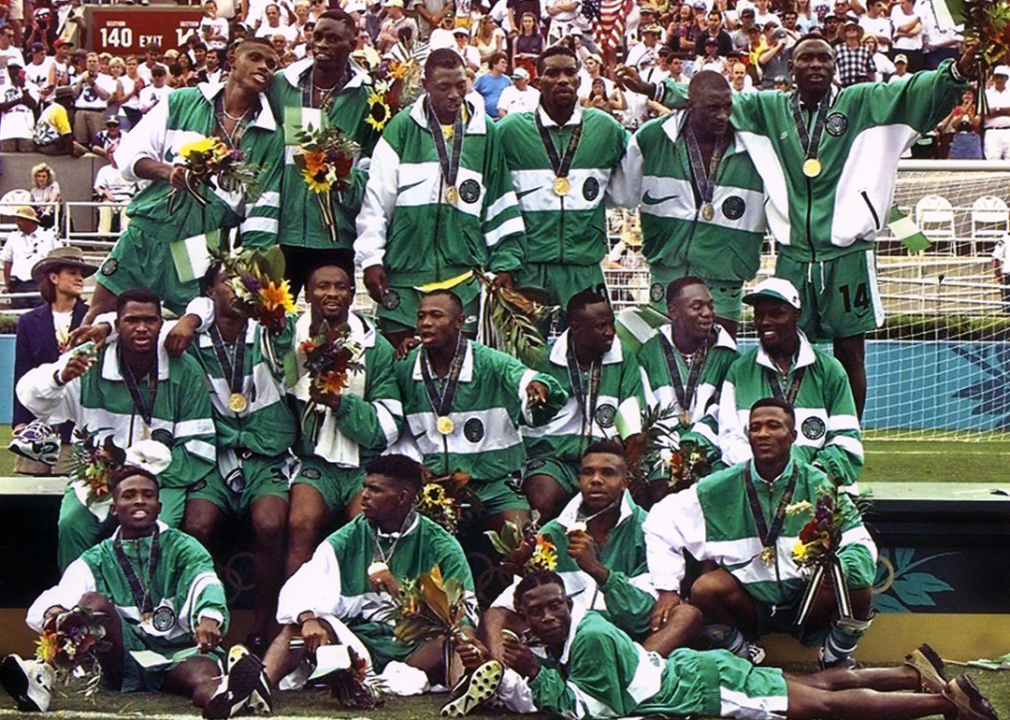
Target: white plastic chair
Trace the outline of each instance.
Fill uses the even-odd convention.
[[[972,204],[971,213],[971,250],[973,256],[977,255],[977,242],[987,240],[1001,240],[1010,230],[1010,211],[1006,202],[996,196],[981,196]]]
[[[953,245],[956,235],[954,220],[954,208],[946,198],[938,195],[927,195],[917,202],[915,208],[915,217],[917,226],[931,241],[942,240],[949,240],[952,253]]]

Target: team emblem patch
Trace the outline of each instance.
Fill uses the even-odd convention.
[[[546,465],[546,461],[542,459],[535,459],[527,462],[526,467],[527,471],[530,472],[538,470]]]
[[[740,219],[743,215],[746,208],[746,204],[743,198],[739,196],[731,196],[724,201],[721,208],[723,214],[727,219],[734,220]]]
[[[301,475],[306,478],[312,480],[316,480],[321,478],[321,471],[315,468],[307,468],[302,470]]]
[[[605,404],[598,407],[595,414],[595,418],[600,427],[605,429],[608,428],[613,427],[615,417],[617,413],[617,408],[610,404]]]
[[[114,258],[107,258],[102,264],[100,270],[101,274],[105,276],[112,276],[118,269],[118,261]]]
[[[847,116],[837,112],[831,114],[826,118],[825,129],[831,136],[838,137],[842,135],[846,132],[848,124]]]
[[[801,425],[801,429],[803,436],[810,440],[816,440],[824,436],[826,430],[826,426],[823,420],[818,417],[808,417]]]
[[[477,418],[471,418],[464,423],[463,433],[465,438],[472,443],[476,443],[483,439],[484,435],[484,427],[482,422]]]
[[[653,283],[650,288],[650,302],[662,302],[665,292],[663,285],[659,283]]]
[[[462,200],[470,204],[476,202],[480,196],[480,187],[476,180],[468,179],[459,186],[459,194]]]
[[[598,181],[595,177],[590,177],[584,182],[582,190],[584,199],[588,201],[593,201],[598,197],[600,190],[600,186]]]
[[[173,444],[173,438],[171,432],[163,428],[159,428],[151,433],[151,439],[161,443],[171,449]]]
[[[172,608],[165,606],[160,606],[153,612],[152,622],[155,629],[160,632],[166,632],[174,626],[176,621],[176,616]]]
[[[396,309],[400,303],[400,297],[397,291],[392,290],[388,290],[383,296],[381,300],[381,304],[383,308],[390,311]]]

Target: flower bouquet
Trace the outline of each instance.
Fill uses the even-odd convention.
[[[409,57],[402,60],[391,59],[379,65],[373,75],[373,89],[368,98],[368,112],[365,119],[367,123],[380,133],[392,117],[403,108],[415,101],[420,94],[422,66],[415,58]]]
[[[85,425],[75,429],[70,472],[70,482],[87,489],[85,505],[89,505],[110,499],[109,479],[114,471],[122,467],[126,459],[126,451],[116,446],[111,434],[99,445],[95,439],[99,431],[90,432]]]
[[[349,372],[364,372],[364,365],[361,361],[363,350],[360,344],[350,339],[350,327],[344,324],[333,329],[324,321],[317,335],[301,343],[300,350],[305,357],[304,368],[308,371],[312,386],[323,392],[338,395],[347,387]]]
[[[426,516],[454,535],[458,534],[461,528],[467,528],[481,505],[480,500],[468,486],[470,476],[462,472],[456,472],[439,478],[428,477],[418,495],[415,505],[417,512]]]
[[[293,160],[309,189],[315,193],[324,223],[330,234],[331,242],[337,242],[336,224],[331,203],[331,192],[345,190],[350,184],[350,176],[361,147],[336,126],[314,128],[311,124],[293,133],[298,146]]]
[[[235,273],[233,277],[225,281],[235,294],[234,307],[244,315],[260,323],[272,334],[283,332],[287,319],[287,313],[295,311],[294,300],[291,294],[288,281],[284,279],[285,263],[284,255],[277,245],[265,250],[237,250],[222,259],[223,267]]]
[[[840,547],[845,521],[838,489],[822,490],[814,504],[804,501],[787,506],[786,511],[787,517],[805,513],[810,514],[811,518],[800,531],[797,542],[792,551],[792,558],[795,563],[809,572],[808,581],[794,624],[798,627],[804,624],[823,581],[825,572],[830,572],[838,603],[839,615],[844,618],[852,618],[852,610],[846,582],[837,553]]]
[[[399,593],[391,600],[392,605],[385,616],[394,622],[394,635],[403,642],[419,643],[438,638],[449,639],[465,639],[464,626],[466,620],[472,620],[471,610],[465,598],[465,589],[461,581],[455,578],[444,579],[437,564],[414,580],[401,583]]]
[[[356,653],[353,648],[348,646],[347,650],[350,662],[350,667],[335,672],[325,677],[332,695],[340,707],[360,709],[370,709],[380,706],[384,703],[383,690],[383,685],[376,676],[369,674],[367,670],[367,661]]]
[[[976,39],[979,43],[977,51],[975,73],[977,110],[984,115],[988,113],[985,92],[992,67],[1005,61],[1010,52],[1010,0],[945,0],[954,23],[964,23],[964,39]]]
[[[516,576],[522,576],[541,570],[554,570],[557,564],[557,548],[549,539],[539,534],[537,525],[538,515],[535,511],[532,521],[521,526],[513,520],[506,521],[500,534],[494,531],[484,531],[492,545],[503,557],[503,566]]]
[[[514,356],[529,367],[540,367],[546,362],[548,350],[541,326],[552,324],[559,316],[561,308],[548,304],[546,294],[531,288],[515,289],[494,286],[494,276],[477,272],[473,273],[483,285],[487,295],[486,309],[482,316],[481,336],[483,343]]]
[[[175,162],[182,165],[187,171],[184,175],[187,193],[202,206],[206,206],[209,201],[198,192],[200,186],[217,187],[226,192],[254,192],[258,181],[258,169],[247,163],[244,151],[230,148],[222,141],[213,137],[201,137],[182,146],[178,151]],[[176,192],[174,189],[169,198],[169,212],[172,212]]]
[[[98,690],[102,676],[102,669],[94,653],[106,650],[109,644],[104,640],[106,631],[101,621],[102,614],[79,606],[67,611],[53,615],[46,621],[37,644],[36,657],[54,668],[57,681],[67,685],[76,678],[83,678],[84,684],[83,694],[90,700]]]

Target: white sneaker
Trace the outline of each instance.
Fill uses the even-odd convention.
[[[463,717],[479,705],[493,697],[501,683],[503,675],[503,666],[496,660],[490,660],[476,668],[469,680],[467,688],[461,696],[445,705],[441,710],[441,717]]]
[[[252,709],[261,712],[272,712],[272,695],[262,662],[241,645],[231,647],[227,660],[227,670],[218,689],[208,702],[203,711],[203,717],[208,720],[225,720],[234,716],[249,706],[251,698],[256,694],[256,700]]]
[[[47,664],[37,660],[25,660],[13,654],[5,657],[0,664],[0,685],[17,702],[18,710],[22,712],[47,712],[50,703],[55,677],[55,671]]]
[[[8,446],[11,451],[28,459],[52,466],[58,461],[60,450],[60,440],[53,428],[39,420],[35,420],[22,428],[14,434]]]

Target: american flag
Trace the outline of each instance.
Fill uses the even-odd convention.
[[[617,51],[623,44],[626,19],[632,8],[633,0],[584,0],[582,7],[583,14],[591,20],[594,39],[604,54],[608,50]]]

